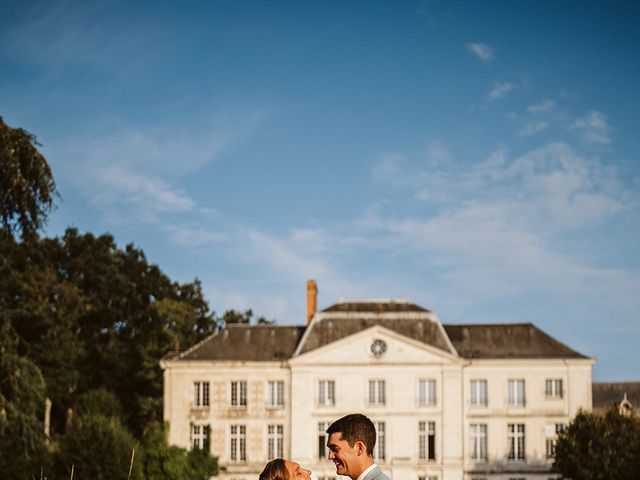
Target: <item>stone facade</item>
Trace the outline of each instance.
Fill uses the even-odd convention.
[[[271,456],[289,457],[312,469],[316,479],[337,478],[333,464],[326,459],[324,431],[332,421],[348,413],[361,412],[370,417],[378,427],[377,461],[392,480],[549,479],[553,441],[557,430],[570,421],[580,408],[591,408],[591,372],[593,360],[574,351],[529,324],[477,326],[442,325],[434,313],[406,302],[343,302],[313,315],[307,327],[255,326],[230,326],[184,353],[162,360],[165,378],[164,417],[170,424],[169,443],[188,448],[194,445],[209,449],[226,469],[220,476],[225,480],[254,480]]]

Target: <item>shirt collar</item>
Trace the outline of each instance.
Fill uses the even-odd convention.
[[[371,465],[362,472],[357,479],[358,480],[363,480],[370,471],[371,471],[378,466],[376,465],[378,464],[374,463]]]

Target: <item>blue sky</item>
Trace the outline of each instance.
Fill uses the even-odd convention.
[[[595,380],[640,380],[640,142],[640,63],[640,6],[633,2],[439,2],[435,1],[201,2],[3,2],[0,18],[0,113],[8,124],[35,132],[53,169],[62,199],[49,221],[48,235],[60,235],[68,225],[96,233],[112,232],[119,244],[135,243],[174,280],[201,280],[212,310],[248,309],[284,324],[304,323],[306,279],[318,281],[320,309],[344,298],[405,298],[437,312],[443,323],[531,322],[582,353],[596,358]]]

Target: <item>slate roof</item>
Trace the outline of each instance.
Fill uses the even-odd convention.
[[[469,359],[535,358],[588,358],[558,341],[530,323],[514,324],[441,324],[432,312],[408,301],[368,300],[364,301],[343,301],[317,313],[310,326],[244,325],[230,325],[184,352],[167,356],[166,360],[257,361],[282,361],[311,351],[374,326],[381,326],[402,335],[432,346],[448,353]]]
[[[592,400],[594,410],[606,410],[612,404],[619,405],[626,393],[628,399],[636,412],[640,406],[640,382],[592,382]]]
[[[363,301],[343,301],[333,305],[321,311],[324,312],[372,312],[378,313],[397,312],[429,312],[429,310],[406,301],[388,300],[381,300],[379,301],[369,300]]]
[[[305,329],[301,326],[247,325],[227,325],[223,330],[210,336],[178,357],[183,360],[230,360],[253,361],[280,361],[290,359]]]
[[[303,354],[311,351],[374,326],[381,326],[397,333],[433,346],[451,354],[456,354],[452,350],[440,323],[426,309],[405,301],[349,301],[336,304],[320,312],[314,319],[308,331],[302,339],[303,344],[299,348],[296,354]]]
[[[444,325],[444,329],[461,357],[472,359],[509,358],[588,358],[558,341],[530,323],[520,324],[488,324]]]

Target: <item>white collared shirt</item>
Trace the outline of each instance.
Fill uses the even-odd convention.
[[[371,465],[362,472],[357,479],[358,480],[363,480],[370,471],[377,467],[377,464],[375,463]]]

